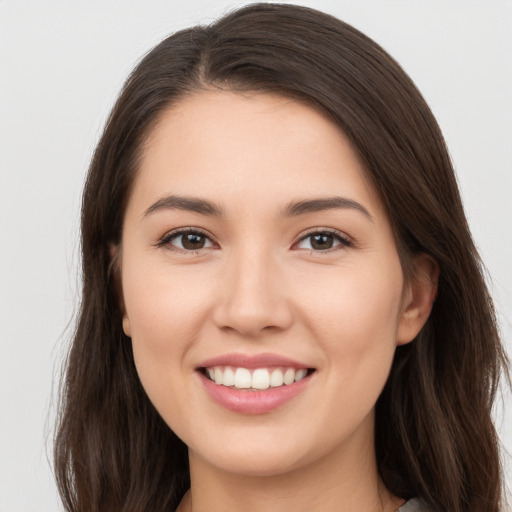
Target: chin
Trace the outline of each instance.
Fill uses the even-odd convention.
[[[216,454],[212,454],[207,461],[209,465],[214,466],[223,471],[241,476],[254,477],[269,477],[283,475],[298,469],[307,463],[305,460],[296,453],[291,453],[276,449],[269,453],[268,449],[262,452],[261,447],[242,452],[241,450],[226,451]]]
[[[262,477],[283,475],[297,470],[313,463],[332,449],[332,443],[317,442],[320,436],[308,436],[297,424],[295,429],[273,429],[269,431],[265,429],[226,429],[223,434],[216,432],[211,432],[195,443],[190,438],[189,455],[191,459],[198,459],[210,466],[225,472],[248,477]]]

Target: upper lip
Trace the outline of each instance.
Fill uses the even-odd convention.
[[[297,369],[305,368],[306,369],[311,368],[311,366],[281,355],[269,353],[264,353],[253,355],[234,353],[230,353],[211,358],[200,363],[196,369],[218,366],[227,366],[240,367],[250,369],[276,367],[289,367]]]

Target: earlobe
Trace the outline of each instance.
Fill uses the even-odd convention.
[[[435,260],[427,254],[422,253],[414,256],[414,261],[415,273],[411,280],[408,284],[404,294],[401,314],[398,327],[397,338],[397,344],[402,345],[411,342],[418,334],[427,321],[437,294],[439,273],[439,266]]]
[[[129,319],[126,313],[124,313],[122,323],[123,330],[125,334],[127,337],[131,337],[131,327]]]
[[[115,289],[116,296],[118,301],[121,312],[123,316],[122,325],[123,330],[126,336],[131,337],[131,328],[125,305],[121,279],[121,249],[119,245],[112,244],[110,247],[110,254],[111,260],[109,270],[109,274],[111,274]]]

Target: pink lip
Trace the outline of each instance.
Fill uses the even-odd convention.
[[[308,365],[298,362],[286,357],[277,354],[267,353],[263,353],[255,355],[250,355],[231,353],[206,360],[199,364],[196,368],[206,368],[216,366],[228,366],[241,367],[249,369],[261,368],[284,367],[291,367],[296,369],[307,368],[311,368]]]
[[[242,367],[247,369],[285,367],[298,369],[305,368],[311,368],[311,366],[277,354],[265,353],[251,355],[231,353],[209,359],[202,362],[196,367],[199,377],[207,392],[214,401],[229,410],[244,414],[260,414],[267,413],[280,407],[303,391],[309,385],[312,375],[307,376],[301,380],[292,384],[264,390],[252,391],[219,385],[207,378],[201,370],[205,368],[210,368],[216,366],[225,366]]]
[[[212,399],[220,405],[231,411],[244,414],[261,414],[270,412],[280,407],[303,391],[307,387],[311,380],[312,375],[307,376],[301,380],[288,385],[256,391],[242,390],[221,385],[217,385],[203,374],[198,371],[198,374],[206,390]]]

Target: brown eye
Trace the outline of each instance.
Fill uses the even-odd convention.
[[[203,248],[205,246],[206,238],[204,235],[193,233],[189,233],[187,234],[181,235],[181,244],[184,249],[191,250],[195,250]]]
[[[316,250],[324,250],[329,249],[333,247],[335,241],[333,235],[327,234],[316,234],[311,236],[311,247]]]
[[[307,249],[320,252],[323,251],[328,251],[332,249],[351,246],[352,242],[337,232],[323,231],[315,232],[303,237],[297,245],[297,248],[302,249]]]
[[[163,237],[158,246],[167,248],[171,250],[186,252],[190,251],[190,252],[213,247],[214,245],[209,237],[201,232],[191,229],[172,232]]]

